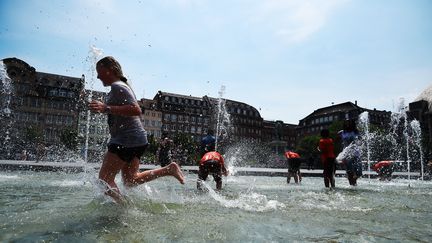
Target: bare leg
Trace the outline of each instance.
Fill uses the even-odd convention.
[[[146,171],[142,172],[139,172],[139,159],[135,157],[130,164],[126,164],[122,169],[122,175],[123,181],[125,185],[130,187],[145,183],[153,180],[160,177],[168,176],[172,176],[176,178],[181,184],[184,184],[184,177],[182,172],[179,166],[174,162],[173,162],[166,166],[161,168]]]
[[[217,190],[221,190],[222,188],[222,180],[218,181],[216,183],[216,188]]]
[[[298,184],[299,182],[299,176],[297,172],[294,172],[293,176],[294,178],[295,183]]]
[[[110,152],[106,152],[99,174],[99,179],[105,182],[109,187],[105,192],[105,194],[110,196],[111,197],[118,203],[123,203],[124,199],[120,192],[119,188],[118,187],[115,182],[115,178],[118,173],[119,172],[126,162],[122,161],[118,156]]]
[[[325,176],[324,177],[324,181],[325,187],[329,187],[329,178]]]

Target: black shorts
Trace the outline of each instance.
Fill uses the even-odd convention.
[[[199,166],[198,177],[198,178],[202,180],[206,180],[209,174],[212,174],[213,177],[216,182],[220,181],[222,180],[222,176],[221,165],[218,161],[212,160],[207,160],[209,161],[205,161],[202,165]]]
[[[330,178],[334,177],[335,169],[335,158],[326,158],[326,160],[323,164],[323,176],[326,178]]]
[[[147,146],[147,145],[140,146],[136,147],[125,147],[121,145],[115,144],[109,144],[108,147],[108,151],[117,155],[122,160],[130,164],[135,157],[139,159],[141,158],[141,157],[144,153]]]
[[[301,159],[299,158],[290,158],[288,161],[288,171],[294,173],[299,172],[300,170]]]

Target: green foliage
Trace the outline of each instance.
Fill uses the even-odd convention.
[[[25,133],[25,137],[26,141],[34,145],[43,142],[44,138],[44,134],[42,128],[37,126],[30,126],[26,128]]]
[[[340,138],[338,134],[338,132],[342,130],[343,128],[343,121],[334,121],[329,127],[328,129],[330,133],[330,137],[333,139],[334,143],[334,152],[337,154],[341,152],[342,150],[342,143]]]
[[[152,154],[155,155],[158,149],[159,145],[158,141],[157,140],[154,136],[153,134],[149,136],[148,137],[148,144],[149,142],[147,149],[146,148],[146,153]]]
[[[77,149],[78,143],[79,145],[78,131],[72,127],[65,127],[61,132],[59,136],[60,136],[60,140],[63,145],[67,148],[71,150],[73,150]]]
[[[310,135],[312,136],[307,136],[301,139],[298,144],[296,148],[296,152],[299,153],[302,158],[305,158],[311,156],[316,157],[318,153],[317,149],[320,137],[317,135]]]
[[[176,146],[174,146],[177,151],[176,153],[179,158],[175,158],[178,160],[184,165],[186,164],[191,165],[196,165],[196,161],[198,161],[200,155],[199,152],[199,147],[198,143],[194,141],[193,137],[187,134],[181,133],[176,133],[173,138],[174,144]]]

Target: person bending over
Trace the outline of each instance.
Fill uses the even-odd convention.
[[[202,186],[202,181],[206,180],[209,174],[212,175],[216,183],[216,189],[221,191],[222,187],[222,175],[226,176],[228,175],[228,171],[225,166],[223,157],[219,153],[215,151],[212,151],[205,153],[199,162],[199,166],[197,186],[197,190],[203,190]]]

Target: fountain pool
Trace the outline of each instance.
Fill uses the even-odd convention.
[[[128,206],[115,205],[101,194],[94,179],[98,172],[90,171],[86,173],[70,174],[54,172],[13,171],[15,172],[0,172],[0,242],[19,241],[58,241],[62,242],[125,241],[152,242],[169,241],[192,242],[215,241],[243,242],[294,241],[306,242],[327,241],[430,241],[432,216],[432,183],[428,181],[411,181],[408,188],[408,181],[403,179],[395,179],[390,182],[362,179],[357,187],[351,188],[345,178],[337,178],[336,183],[337,188],[333,191],[326,190],[323,185],[322,178],[304,178],[301,185],[287,185],[284,177],[263,177],[231,176],[224,180],[224,190],[219,194],[211,190],[207,193],[198,193],[195,188],[196,174],[186,174],[186,185],[182,186],[172,178],[163,178],[127,191],[132,203]],[[214,182],[209,181],[207,186],[214,188]]]

